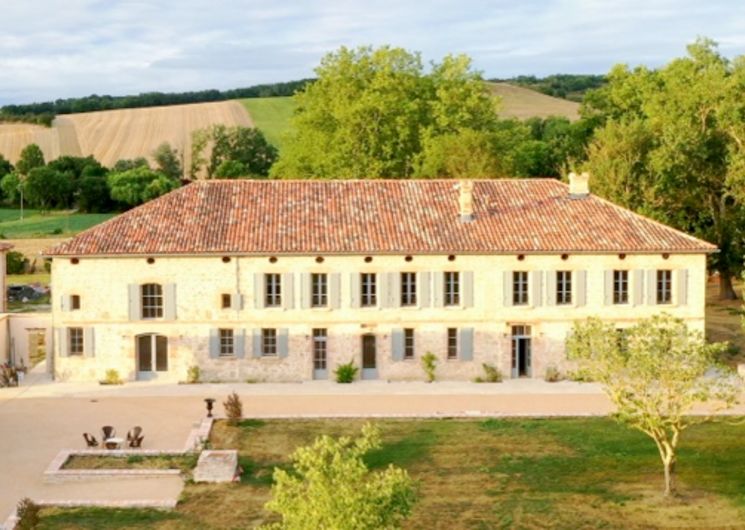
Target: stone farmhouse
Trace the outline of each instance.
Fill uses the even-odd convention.
[[[437,375],[441,380],[467,380],[483,373],[482,362],[498,367],[506,377],[543,377],[547,367],[572,368],[565,356],[565,340],[575,321],[596,315],[621,327],[663,311],[687,320],[691,328],[703,330],[707,255],[716,247],[589,194],[587,175],[573,175],[569,186],[553,179],[452,181],[448,180],[290,181],[205,181],[193,183],[91,229],[51,249],[54,344],[51,368],[57,380],[99,380],[112,368],[127,380],[183,380],[189,367],[198,365],[205,380],[244,381],[296,381],[332,378],[336,365],[353,361],[363,379],[422,380],[421,356],[430,351],[438,357]]]

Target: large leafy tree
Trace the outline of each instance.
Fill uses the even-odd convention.
[[[578,360],[591,377],[600,383],[616,408],[614,416],[618,421],[644,433],[654,441],[663,464],[664,474],[665,494],[670,496],[675,490],[674,476],[680,440],[686,430],[692,426],[712,420],[715,413],[729,408],[735,404],[740,394],[742,380],[730,370],[718,364],[717,359],[726,348],[726,343],[707,343],[700,333],[689,331],[684,321],[664,314],[644,320],[620,334],[614,325],[593,319],[577,324],[567,342],[568,358]]]
[[[357,440],[346,437],[334,439],[325,435],[319,438],[310,446],[298,448],[291,456],[292,467],[288,470],[276,468],[274,472],[274,483],[272,487],[272,500],[267,503],[266,508],[281,515],[281,522],[267,527],[271,529],[297,530],[336,529],[372,530],[400,528],[402,522],[410,512],[415,501],[415,492],[413,482],[406,471],[391,465],[383,471],[370,472],[362,458],[368,451],[380,448],[381,444],[379,430],[369,424],[363,427],[362,434]]]
[[[27,176],[32,169],[44,166],[45,165],[45,161],[43,153],[37,144],[29,144],[21,151],[19,159],[16,165],[16,171],[23,177]]]
[[[714,42],[702,38],[688,47],[688,56],[677,59],[656,71],[640,67],[632,70],[623,65],[615,66],[607,77],[609,84],[587,95],[583,110],[584,114],[604,122],[588,152],[587,168],[593,175],[592,189],[612,200],[715,243],[721,251],[711,257],[711,266],[720,273],[720,297],[735,298],[731,277],[741,271],[745,249],[745,77],[745,55],[731,61],[720,55]]]
[[[180,180],[183,176],[183,169],[182,158],[178,150],[172,147],[168,142],[164,142],[157,147],[153,153],[153,157],[157,170],[169,177]]]
[[[193,179],[202,176],[209,178],[236,178],[240,176],[246,178],[265,178],[268,174],[278,155],[277,149],[267,141],[262,132],[258,129],[238,126],[232,127],[219,124],[205,129],[195,131],[192,136],[192,154],[191,175]],[[237,170],[244,171],[241,175],[236,175]]]
[[[426,73],[419,54],[385,46],[380,48],[363,47],[352,49],[344,47],[325,56],[316,70],[317,81],[295,95],[297,109],[293,119],[293,132],[284,145],[281,158],[272,169],[272,176],[283,178],[403,178],[411,176],[415,171],[417,157],[426,143],[429,150],[442,151],[442,144],[433,139],[441,135],[470,135],[461,130],[481,132],[490,130],[495,126],[497,99],[488,92],[479,73],[472,70],[470,59],[464,56],[448,56]]]
[[[43,166],[31,169],[22,184],[25,197],[29,204],[42,210],[46,210],[53,207],[67,207],[71,202],[74,189],[72,181],[68,173],[64,173],[57,171],[52,168]]]
[[[129,206],[136,206],[165,194],[179,187],[180,182],[161,173],[150,169],[144,166],[140,166],[121,172],[110,172],[107,179],[112,199]]]
[[[14,170],[14,166],[0,153],[0,179]]]

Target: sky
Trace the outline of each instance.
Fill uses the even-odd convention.
[[[100,94],[123,95],[151,91],[186,91],[212,88],[225,89],[310,77],[323,55],[341,46],[378,45],[387,44],[421,52],[425,61],[439,60],[448,53],[467,53],[486,78],[563,73],[606,73],[614,63],[643,64],[654,67],[685,54],[685,45],[701,35],[715,39],[726,56],[745,54],[745,0],[463,0],[453,1],[371,0],[233,0],[123,1],[107,0],[0,0],[0,105]]]

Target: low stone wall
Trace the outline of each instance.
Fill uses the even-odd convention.
[[[44,481],[48,483],[55,483],[69,481],[97,479],[126,478],[145,478],[171,476],[179,476],[182,472],[177,469],[64,469],[64,465],[73,456],[93,456],[125,458],[131,456],[153,457],[160,456],[183,456],[186,451],[162,450],[111,450],[90,449],[86,450],[61,450],[44,472]]]

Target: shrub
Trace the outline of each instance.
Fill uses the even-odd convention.
[[[588,370],[580,368],[576,370],[568,372],[566,375],[567,379],[574,382],[595,382]]]
[[[13,387],[18,386],[18,369],[14,366],[7,363],[2,363],[4,364],[0,364],[0,387]]]
[[[9,251],[6,255],[6,266],[7,274],[24,274],[28,265],[28,261],[22,253],[15,251]]]
[[[437,358],[432,352],[427,352],[421,359],[422,367],[424,371],[427,378],[427,382],[434,382],[436,378],[436,372]]]
[[[350,362],[338,365],[334,372],[336,379],[336,383],[351,383],[355,380],[359,370],[351,360]]]
[[[558,369],[552,365],[548,365],[545,371],[544,378],[545,382],[557,382],[561,380],[561,375]]]
[[[483,362],[482,366],[484,371],[484,376],[482,377],[480,376],[475,379],[475,382],[480,383],[498,383],[503,381],[503,374],[497,367]]]
[[[18,521],[16,525],[16,529],[21,530],[31,530],[37,528],[40,522],[39,512],[41,507],[28,498],[24,498],[17,504],[17,513]]]
[[[190,384],[195,384],[200,382],[200,369],[197,365],[193,365],[188,368],[187,373],[187,377],[186,382]]]
[[[242,403],[237,393],[234,392],[229,395],[227,399],[223,404],[228,421],[230,425],[237,425],[243,416]]]
[[[124,383],[120,376],[116,369],[110,369],[105,372],[104,381],[103,379],[102,383],[108,385],[119,385]]]

